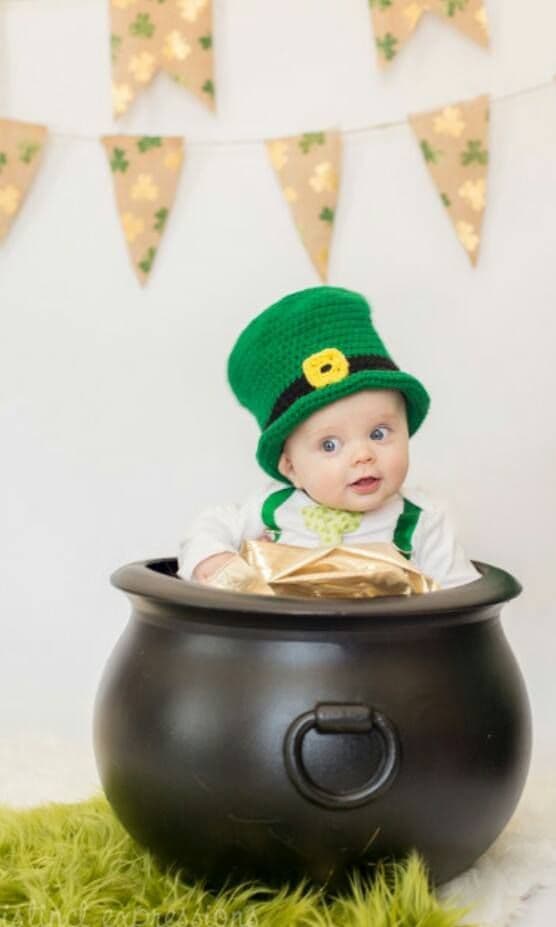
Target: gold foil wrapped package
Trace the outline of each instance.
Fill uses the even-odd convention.
[[[418,595],[439,589],[438,583],[426,576],[398,552],[392,543],[380,542],[330,547],[307,548],[260,540],[245,540],[238,554],[211,578],[211,586],[238,592],[284,596],[370,598],[380,596]]]

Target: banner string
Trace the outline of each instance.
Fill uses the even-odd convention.
[[[244,147],[255,146],[273,139],[271,135],[266,138],[245,138],[214,140],[194,140],[185,136],[188,148],[202,150],[206,149]],[[338,131],[342,136],[355,137],[407,126],[407,119],[392,120],[349,129],[340,129],[330,125],[320,131]],[[536,84],[490,98],[491,103],[501,103],[534,93],[554,85],[556,75],[549,79]],[[50,137],[60,138],[88,142],[98,142],[101,135],[83,134],[60,130],[55,127],[47,126]],[[103,133],[107,135],[140,135],[140,132],[125,132],[117,127],[109,132]],[[178,133],[172,133],[182,137]]]

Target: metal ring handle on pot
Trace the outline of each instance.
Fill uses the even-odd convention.
[[[290,724],[284,742],[284,758],[288,775],[299,792],[314,803],[333,809],[348,809],[363,805],[385,791],[392,783],[398,771],[400,756],[399,742],[394,727],[385,715],[362,704],[338,703],[319,703],[315,708],[300,715]],[[338,793],[321,788],[309,776],[302,761],[302,748],[303,738],[313,728],[322,733],[363,733],[378,732],[383,740],[384,748],[383,760],[374,773],[361,787],[350,791]]]

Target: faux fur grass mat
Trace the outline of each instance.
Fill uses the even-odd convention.
[[[148,853],[135,844],[119,824],[103,796],[74,804],[50,804],[23,810],[0,806],[0,924],[21,927],[352,927],[458,927],[465,912],[441,903],[429,886],[425,866],[416,854],[403,863],[377,867],[372,882],[354,876],[349,893],[326,899],[321,891],[304,883],[278,889],[252,883],[225,887],[217,893],[210,893],[201,882],[188,882],[176,872],[163,872]]]

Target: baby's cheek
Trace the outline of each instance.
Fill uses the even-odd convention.
[[[345,482],[343,475],[343,468],[336,466],[327,467],[325,472],[321,473],[319,482],[321,490],[323,490],[327,495],[338,492],[338,490],[342,489]]]
[[[403,482],[406,476],[408,469],[408,461],[398,459],[393,464],[391,468],[392,475],[399,483]]]

